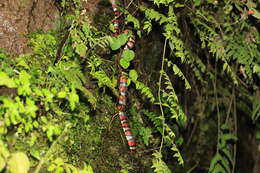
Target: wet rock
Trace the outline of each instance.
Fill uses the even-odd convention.
[[[35,31],[39,29],[46,31],[50,29],[55,27],[55,22],[59,15],[58,9],[55,6],[53,0],[0,0],[0,48],[2,48],[9,52],[16,54],[27,52],[30,50],[27,46],[27,34]]]

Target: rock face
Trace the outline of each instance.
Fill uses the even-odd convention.
[[[45,31],[55,27],[55,22],[59,15],[58,9],[55,6],[53,0],[0,0],[0,48],[4,49],[9,52],[17,54],[23,53],[29,51],[29,48],[26,46],[27,42],[27,34],[37,30],[41,29]]]

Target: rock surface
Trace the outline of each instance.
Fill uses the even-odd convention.
[[[9,52],[17,54],[27,52],[30,50],[27,46],[27,34],[35,31],[41,29],[45,31],[55,27],[55,22],[59,15],[59,11],[55,6],[53,0],[0,0],[0,48],[4,49]]]

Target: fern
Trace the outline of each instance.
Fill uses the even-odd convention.
[[[149,146],[151,138],[153,137],[152,133],[152,129],[148,127],[144,127],[144,124],[142,120],[141,115],[137,113],[135,108],[133,105],[130,109],[130,115],[132,116],[131,120],[133,120],[130,122],[134,122],[132,124],[133,131],[136,137],[138,134],[141,138],[145,146]]]
[[[259,58],[258,49],[257,51],[254,43],[250,43],[250,40],[246,40],[244,39],[246,35],[252,35],[252,33],[245,32],[247,33],[237,35],[237,31],[234,30],[232,24],[228,24],[228,22],[224,25],[219,24],[215,18],[207,12],[198,10],[196,12],[196,18],[192,17],[192,22],[195,27],[200,39],[202,43],[201,47],[203,48],[208,47],[210,52],[218,59],[219,59],[223,62],[222,66],[222,70],[228,73],[234,83],[238,84],[237,76],[231,66],[231,61],[235,59],[237,61],[245,66],[245,72],[247,76],[251,77],[253,68],[257,69],[257,65],[255,64],[255,60]],[[225,15],[226,20],[232,20],[232,18],[227,15]],[[259,39],[259,36],[255,34],[255,38]],[[221,30],[221,33],[216,32],[216,30]],[[258,73],[258,69],[253,72]],[[239,28],[240,23],[237,23],[238,27]],[[241,25],[246,23],[242,22]],[[232,21],[229,22],[232,23]]]
[[[164,72],[163,71],[163,75],[165,79],[166,90],[163,91],[163,97],[165,97],[167,102],[162,104],[169,109],[171,113],[172,114],[170,118],[176,119],[178,121],[176,122],[181,122],[182,125],[186,120],[186,116],[182,110],[182,109],[179,104],[178,98],[174,90],[174,88],[172,82],[170,80],[168,75]]]
[[[177,65],[172,63],[173,62],[168,61],[168,67],[172,67],[172,72],[173,70],[174,74],[181,78],[185,83],[185,89],[191,89],[191,87],[188,81],[182,72]],[[169,78],[166,79],[169,81]],[[166,76],[168,75],[164,73]]]
[[[180,152],[175,143],[175,134],[171,128],[170,128],[168,124],[162,124],[162,118],[164,117],[159,116],[153,112],[150,112],[146,110],[142,110],[142,114],[143,113],[151,120],[155,127],[157,132],[159,132],[162,136],[163,134],[163,126],[164,126],[166,133],[163,137],[166,144],[172,147],[171,148],[171,149],[174,153],[173,157],[177,158],[179,164],[182,165],[184,164],[184,161],[182,157]]]
[[[117,95],[117,91],[115,87],[116,87],[117,83],[117,81],[115,77],[112,78],[108,77],[107,73],[102,69],[102,63],[103,63],[101,58],[100,57],[96,55],[92,55],[89,59],[88,61],[88,65],[87,66],[90,71],[90,73],[89,73],[93,78],[98,80],[98,86],[101,87],[106,86],[111,89],[112,92],[116,95]]]
[[[154,168],[154,171],[157,173],[171,173],[171,172],[167,165],[166,164],[162,159],[162,157],[161,153],[157,152],[155,153],[153,153],[154,159],[153,157],[152,164],[153,162],[152,168]]]
[[[147,19],[144,23],[144,25],[143,29],[147,31],[148,35],[152,29],[152,21],[159,22],[161,24],[165,22],[166,21],[166,17],[162,14],[158,12],[153,9],[145,8],[146,7],[141,7],[140,10],[144,12]]]
[[[66,79],[66,83],[67,81],[70,85],[83,92],[88,99],[88,100],[92,105],[95,109],[97,102],[97,101],[94,95],[88,90],[84,87],[87,82],[85,77],[82,71],[81,72],[81,67],[75,62],[67,62],[61,61],[63,62],[58,63],[58,65],[54,67],[50,67],[49,70],[49,72],[57,78],[62,78]]]
[[[69,38],[71,41],[72,47],[75,51],[80,57],[84,58],[87,56],[87,52],[92,49],[97,49],[95,48],[100,47],[104,49],[108,48],[109,42],[109,38],[111,37],[105,36],[105,34],[101,32],[98,32],[96,28],[95,28],[91,25],[89,20],[81,20],[81,14],[77,14],[71,23],[72,23],[69,29]]]
[[[151,120],[155,127],[157,131],[161,133],[162,135],[162,123],[161,119],[158,115],[153,112],[150,112],[146,110],[142,110],[142,114],[143,113]]]
[[[218,150],[216,154],[211,161],[209,169],[209,173],[215,173],[220,172],[227,173],[231,173],[231,170],[233,162],[232,154],[228,145],[231,143],[229,142],[235,142],[237,141],[237,137],[230,133],[228,133],[228,126],[224,125],[222,125],[222,133],[219,138],[218,145]]]
[[[260,104],[259,93],[257,93],[254,97],[253,104],[252,119],[255,123],[259,118],[260,116]]]
[[[192,55],[190,59],[187,62],[190,66],[193,71],[196,78],[197,79],[201,82],[204,83],[206,83],[206,80],[204,78],[204,74],[207,73],[208,76],[213,75],[209,72],[206,72],[206,65],[204,64],[200,58],[195,55]]]
[[[169,5],[171,3],[176,1],[174,0],[148,0],[150,1],[154,1],[152,2],[158,6],[161,4],[165,5]]]
[[[141,93],[149,99],[152,104],[155,100],[155,99],[151,91],[151,89],[141,82],[140,81],[136,81],[136,83],[135,81],[136,89],[141,91]]]

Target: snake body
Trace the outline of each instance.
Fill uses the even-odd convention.
[[[127,99],[126,95],[127,91],[127,82],[128,78],[127,77],[127,73],[123,72],[122,71],[119,81],[119,92],[120,92],[118,109],[119,113],[119,116],[124,133],[128,143],[129,149],[132,151],[136,149],[136,142],[134,138],[133,134],[129,125],[128,118],[129,117],[126,111],[126,107]]]
[[[117,108],[121,125],[123,129],[130,151],[132,151],[136,150],[136,142],[130,127],[129,124],[129,115],[128,115],[126,110],[127,102],[127,93],[128,87],[127,83],[128,79],[128,75],[127,72],[122,71],[119,80],[119,87],[118,85],[119,91],[119,95]],[[113,25],[115,30],[115,31],[112,36],[116,37],[117,36],[121,33],[121,29],[120,27],[123,22],[120,18],[122,13],[118,8],[118,6],[116,0],[111,0],[112,6],[114,13]],[[135,39],[134,36],[131,36],[124,47],[124,50],[131,49],[133,49],[135,43]],[[124,33],[128,33],[130,31],[125,29]]]

